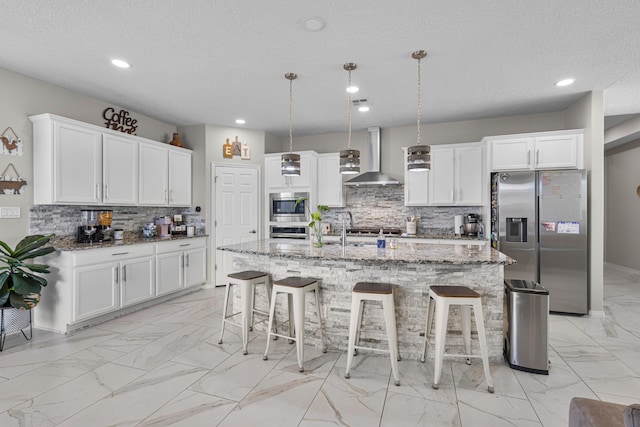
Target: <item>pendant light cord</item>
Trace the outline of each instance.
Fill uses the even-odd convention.
[[[417,58],[418,63],[417,84],[417,145],[420,145],[421,129],[421,58]]]
[[[351,133],[352,129],[351,104],[352,104],[351,97],[351,92],[347,91],[347,96],[348,118],[348,149],[351,149]],[[348,69],[348,84],[347,88],[350,89],[351,87],[351,69]]]
[[[293,142],[292,139],[292,101],[293,103],[292,88],[293,78],[290,78],[289,81],[290,88],[289,89],[289,137],[290,153],[292,153]]]

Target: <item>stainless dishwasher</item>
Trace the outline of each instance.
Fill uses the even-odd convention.
[[[504,309],[503,315],[504,323],[504,354],[511,368],[528,372],[548,375],[549,360],[548,355],[548,328],[549,306],[549,291],[539,284],[533,281],[521,280],[505,280]]]

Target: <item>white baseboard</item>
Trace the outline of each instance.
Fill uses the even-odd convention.
[[[640,270],[638,270],[623,266],[607,262],[604,263],[605,267],[607,267],[612,268],[617,270],[631,274],[640,274]]]

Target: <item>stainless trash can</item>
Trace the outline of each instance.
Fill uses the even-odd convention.
[[[549,306],[549,291],[539,284],[533,281],[519,280],[505,280],[504,309],[504,355],[511,368],[528,372],[548,375],[548,328]]]

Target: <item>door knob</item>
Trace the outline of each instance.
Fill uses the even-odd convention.
[[[255,234],[258,232],[256,230],[252,230],[248,233]]]

